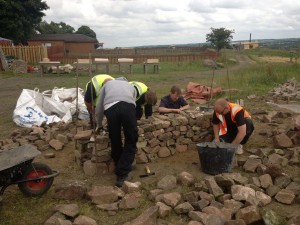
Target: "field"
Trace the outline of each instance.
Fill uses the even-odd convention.
[[[160,74],[143,74],[141,68],[136,68],[133,74],[129,74],[125,71],[121,74],[114,72],[113,77],[124,76],[129,80],[135,80],[143,82],[156,91],[159,99],[168,94],[171,86],[176,84],[184,90],[189,81],[213,87],[221,86],[224,91],[221,96],[226,97],[233,101],[243,98],[246,106],[249,111],[256,108],[271,109],[260,98],[274,87],[293,77],[300,81],[300,64],[286,62],[270,61],[268,57],[284,57],[282,53],[260,51],[255,52],[234,52],[230,51],[224,52],[217,62],[223,63],[226,67],[215,70],[202,66],[202,61],[171,63],[160,63]],[[0,225],[41,225],[52,215],[54,205],[71,202],[54,199],[54,189],[62,183],[74,180],[82,181],[88,186],[99,184],[112,185],[115,178],[112,174],[101,177],[87,178],[75,164],[73,154],[74,145],[70,142],[61,152],[57,152],[57,157],[53,159],[46,159],[39,156],[35,161],[45,162],[53,168],[58,169],[61,173],[55,180],[53,186],[48,193],[40,197],[34,198],[25,198],[16,187],[12,186],[5,191],[4,198],[0,211]],[[0,93],[2,105],[0,109],[0,140],[8,139],[13,130],[20,129],[12,122],[12,114],[22,89],[32,89],[37,88],[41,91],[50,90],[56,87],[75,87],[78,79],[79,87],[84,89],[86,83],[90,78],[90,74],[82,73],[77,77],[75,73],[61,75],[53,74],[48,74],[41,77],[38,73],[14,75],[10,72],[0,73],[1,88]],[[198,160],[197,152],[187,152],[182,154],[172,156],[149,165],[157,171],[156,176],[145,181],[143,185],[143,195],[152,187],[157,180],[167,174],[177,174],[183,171],[188,171],[200,180],[204,175],[197,166]],[[116,216],[108,216],[105,212],[98,210],[88,201],[76,201],[80,207],[80,213],[96,219],[99,224],[121,224],[134,218],[152,203],[144,198],[141,207],[136,210],[127,210],[118,212]],[[288,207],[275,202],[268,206],[281,215],[289,215],[300,211],[299,203]],[[256,132],[248,144],[248,148],[253,147],[261,147],[270,144],[270,140],[266,140]],[[169,222],[187,224],[184,219],[174,214],[169,217]],[[270,129],[257,122],[256,130]],[[137,165],[136,173],[143,171],[144,165]],[[255,100],[246,99],[250,95],[257,95]],[[190,103],[193,109],[198,106],[194,103]],[[299,171],[289,171],[296,176]],[[289,124],[290,117],[283,122]]]

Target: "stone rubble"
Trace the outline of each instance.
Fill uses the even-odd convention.
[[[274,201],[287,205],[296,204],[295,200],[300,194],[300,184],[287,175],[283,175],[278,177],[273,177],[268,174],[253,176],[254,179],[243,179],[242,173],[224,173],[213,176],[207,176],[203,178],[204,182],[201,189],[196,183],[184,183],[180,180],[183,174],[190,179],[196,180],[193,175],[184,171],[177,175],[177,177],[168,175],[160,179],[154,188],[148,191],[146,195],[153,204],[143,213],[135,219],[124,224],[159,224],[172,212],[186,217],[190,224],[197,224],[210,225],[247,224],[261,223],[266,220],[273,220],[278,217],[277,213],[260,208],[267,205]],[[122,188],[110,186],[105,186],[93,185],[86,195],[89,200],[96,205],[96,209],[105,211],[111,216],[116,214],[121,210],[134,210],[140,206],[140,202],[145,194],[140,182],[133,183],[126,181]],[[54,213],[45,223],[45,225],[54,224],[49,222],[55,220],[66,220],[75,221],[84,216],[79,214],[79,210],[77,204],[66,204],[55,207]],[[276,184],[278,192],[271,196],[268,190]],[[291,220],[297,220],[299,214],[292,218],[280,218],[284,221]],[[188,185],[191,189],[188,191],[178,187]],[[93,219],[87,217],[86,220],[93,221]],[[90,222],[86,224],[98,224]],[[162,224],[172,224],[163,222]],[[63,218],[61,215],[68,216]]]
[[[271,96],[274,100],[274,98],[284,100],[300,100],[300,83],[294,78],[289,80],[286,83],[282,84],[277,87],[273,89],[269,92],[269,96]]]
[[[173,212],[185,217],[189,224],[219,225],[252,224],[267,220],[274,212],[263,213],[261,208],[275,201],[281,204],[290,205],[300,203],[300,177],[291,177],[283,172],[285,167],[290,166],[299,167],[300,163],[300,135],[298,131],[287,130],[274,126],[273,132],[260,132],[260,135],[267,136],[273,140],[273,145],[266,148],[246,149],[246,154],[237,156],[235,165],[245,172],[251,175],[250,179],[241,173],[225,173],[206,177],[199,181],[186,171],[183,171],[176,176],[170,175],[164,177],[158,181],[156,186],[145,193],[140,182],[132,183],[126,181],[121,189],[116,187],[93,185],[90,189],[83,183],[75,181],[68,184],[63,184],[55,188],[54,198],[71,201],[86,199],[96,205],[96,209],[106,211],[108,215],[113,216],[120,210],[132,210],[139,207],[144,196],[154,203],[143,213],[135,219],[124,224],[170,224],[163,219]],[[74,154],[76,163],[81,166],[85,174],[89,176],[97,176],[101,174],[113,173],[114,167],[110,155],[110,142],[106,131],[95,138],[86,121],[78,121],[70,124],[60,123],[16,130],[11,135],[10,139],[0,140],[0,151],[8,151],[12,148],[29,143],[34,145],[41,151],[45,158],[56,157],[56,151],[63,151],[64,145],[75,144]],[[138,150],[136,156],[136,163],[148,163],[160,158],[168,157],[187,151],[196,150],[196,143],[212,140],[212,133],[210,121],[211,113],[188,113],[184,115],[156,115],[151,119],[143,119],[138,122],[139,130]],[[95,220],[80,214],[80,208],[74,203],[56,206],[53,215],[43,224],[47,225],[66,224],[98,224]],[[278,124],[279,119],[292,117],[291,113],[279,112],[260,112],[254,117],[264,123]],[[289,225],[299,220],[300,215],[290,218],[284,218],[285,222],[289,219]],[[189,188],[189,192],[177,191],[180,186]]]

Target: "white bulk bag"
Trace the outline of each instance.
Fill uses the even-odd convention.
[[[31,90],[27,89],[23,89],[21,94],[17,102],[16,107],[13,113],[13,121],[18,125],[24,127],[31,127],[34,125],[40,126],[44,121],[48,124],[61,121],[61,119],[57,116],[62,112],[48,109],[49,105],[51,105],[51,100],[47,99],[40,93],[38,89]],[[56,115],[51,114],[52,112]]]

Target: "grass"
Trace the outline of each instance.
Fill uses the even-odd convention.
[[[290,51],[283,50],[277,49],[273,49],[260,48],[256,49],[251,49],[244,51],[243,50],[243,54],[245,54],[249,56],[258,56],[256,57],[269,56],[286,57],[290,57]]]
[[[264,95],[270,90],[279,84],[284,83],[288,79],[293,77],[300,81],[300,65],[292,65],[272,64],[274,65],[267,64],[263,64],[265,65],[260,65],[239,71],[229,76],[230,82],[230,87],[235,88],[239,90],[239,92],[234,94],[233,97],[236,98],[240,97],[244,98],[250,94],[254,94],[259,96]],[[219,78],[220,86],[225,87],[226,85],[226,79]]]

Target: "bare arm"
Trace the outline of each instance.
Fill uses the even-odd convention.
[[[159,107],[158,109],[159,113],[180,113],[181,110],[179,109],[174,109],[162,107]]]
[[[238,131],[237,135],[233,141],[232,144],[240,144],[246,135],[246,124],[243,125],[238,127]]]
[[[220,141],[219,136],[220,125],[218,124],[213,124],[214,139],[217,143],[218,142]]]
[[[95,115],[97,126],[98,127],[102,127],[102,122],[104,115],[104,104],[105,92],[105,88],[104,86],[101,90],[100,94],[100,98],[98,100],[97,105],[95,111]]]
[[[190,107],[188,104],[186,105],[181,107],[180,110],[183,110],[181,111],[189,109]]]

